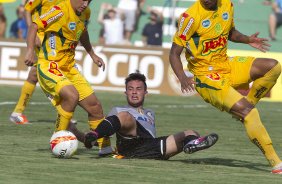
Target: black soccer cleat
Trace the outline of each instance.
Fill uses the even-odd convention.
[[[85,135],[84,144],[86,148],[91,149],[95,144],[97,141],[97,134],[93,131],[90,132]]]
[[[200,137],[189,142],[183,147],[183,151],[188,154],[192,154],[193,153],[201,150],[206,149],[212,146],[216,143],[218,139],[218,135],[214,133],[211,134],[203,137]]]

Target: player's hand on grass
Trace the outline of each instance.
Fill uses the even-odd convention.
[[[256,33],[250,36],[249,39],[249,45],[263,52],[264,52],[268,51],[270,46],[272,46],[268,43],[267,43],[269,40],[265,38],[260,38],[258,37],[259,33],[260,32],[256,32]]]

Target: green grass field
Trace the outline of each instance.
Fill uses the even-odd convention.
[[[16,125],[9,122],[8,118],[14,107],[20,92],[20,87],[13,87],[1,85],[0,90],[0,184],[45,184],[96,183],[100,184],[109,183],[133,184],[160,183],[164,184],[169,183],[177,184],[182,183],[214,183],[254,184],[261,183],[282,183],[282,176],[272,175],[267,162],[262,154],[248,139],[241,123],[232,119],[230,115],[220,112],[196,97],[173,97],[148,95],[145,107],[154,109],[156,113],[158,136],[172,134],[187,129],[194,129],[203,135],[213,132],[219,133],[219,141],[209,149],[189,155],[182,153],[172,158],[168,161],[144,160],[119,160],[111,158],[99,158],[96,150],[86,150],[80,142],[77,155],[70,159],[58,159],[53,157],[49,149],[49,140],[53,131],[56,113],[38,87],[25,113],[33,125]],[[259,102],[258,108],[261,113],[261,117],[271,137],[278,154],[282,157],[281,126],[282,112],[282,103]],[[105,113],[109,112],[111,107],[125,103],[124,95],[120,93],[96,92],[103,105]],[[88,130],[86,113],[78,106],[74,118],[79,121],[78,128],[84,131]]]

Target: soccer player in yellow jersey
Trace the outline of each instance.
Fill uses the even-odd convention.
[[[10,117],[11,121],[17,124],[29,124],[29,122],[27,118],[23,113],[30,99],[31,98],[36,86],[37,81],[38,83],[36,72],[36,65],[30,67],[30,70],[27,78],[22,87],[21,93],[18,101],[15,108],[12,113]],[[22,3],[26,4],[25,5],[26,15],[26,20],[28,27],[31,25],[32,21],[33,18],[41,15],[41,13],[47,10],[51,7],[59,3],[64,0],[30,0]],[[43,38],[43,34],[40,36],[36,37],[36,47],[40,47],[41,46],[41,42]]]
[[[77,105],[79,105],[88,112],[89,124],[92,130],[96,128],[96,127],[104,118],[103,112],[101,104],[95,95],[90,85],[74,66],[75,62],[74,57],[75,53],[75,49],[79,41],[91,57],[94,63],[100,67],[105,68],[105,65],[102,59],[95,54],[89,41],[89,36],[85,24],[88,20],[90,16],[85,16],[89,1],[77,0],[66,0],[58,4],[45,11],[39,16],[33,18],[33,22],[29,30],[29,34],[27,40],[27,51],[25,59],[25,63],[29,66],[33,65],[34,61],[34,51],[36,35],[38,33],[39,35],[43,33],[42,45],[38,54],[37,72],[38,80],[42,89],[48,97],[52,99],[52,103],[56,108],[58,112],[58,116],[56,122],[56,127],[55,131],[64,130],[68,128],[70,120]],[[109,139],[99,144],[99,154],[113,152],[109,142]]]
[[[277,155],[272,145],[272,142],[265,128],[262,123],[257,109],[255,105],[274,85],[281,72],[281,66],[278,61],[272,59],[248,57],[228,57],[226,53],[227,49],[228,40],[235,42],[248,44],[253,47],[263,52],[267,51],[269,46],[266,39],[258,37],[258,33],[248,36],[242,34],[235,28],[233,15],[234,9],[232,2],[229,0],[198,0],[189,8],[183,13],[179,19],[178,29],[174,36],[169,58],[172,67],[181,84],[182,93],[196,89],[200,95],[204,100],[220,110],[228,112],[241,121],[244,125],[247,133],[251,141],[262,151],[272,168],[272,173],[282,174],[282,163],[280,159]],[[180,58],[181,53],[184,48],[186,52],[186,57],[190,71],[194,74],[194,78],[189,78],[185,75]],[[253,80],[253,84],[247,96],[243,96],[235,90],[248,84]]]

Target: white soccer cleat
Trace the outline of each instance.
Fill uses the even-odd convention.
[[[20,113],[17,113],[13,112],[10,117],[10,119],[9,117],[10,121],[16,124],[20,124],[22,125],[26,124],[30,124],[26,116]]]
[[[282,174],[282,163],[278,164],[277,166],[273,167],[271,173],[274,174]]]

